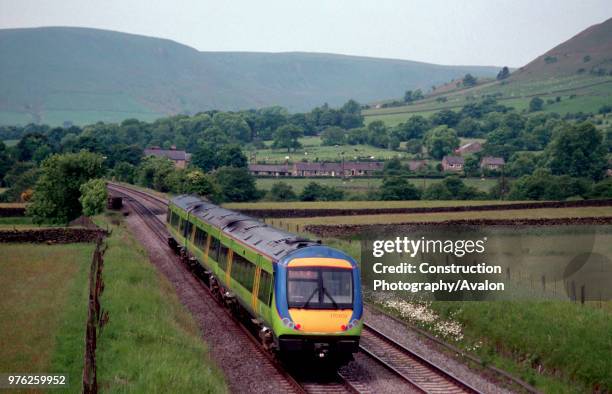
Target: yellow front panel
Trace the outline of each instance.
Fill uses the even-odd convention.
[[[318,310],[308,309],[290,308],[289,313],[293,322],[300,325],[300,331],[314,334],[319,333],[343,333],[342,326],[345,326],[349,324],[349,320],[352,315],[352,309],[332,310]]]
[[[347,260],[331,258],[320,258],[298,258],[291,260],[288,264],[288,268],[307,267],[323,267],[340,268],[351,269],[352,267],[351,263]]]

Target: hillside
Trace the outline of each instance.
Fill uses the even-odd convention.
[[[582,73],[603,73],[612,75],[612,17],[604,22],[592,26],[533,60],[513,74],[512,79],[516,80],[525,79],[536,79],[565,76]]]
[[[443,109],[459,110],[466,104],[488,96],[495,96],[500,103],[518,110],[526,109],[531,98],[538,96],[546,101],[544,112],[556,112],[561,114],[581,112],[590,112],[595,113],[603,106],[612,102],[612,18],[604,22],[590,27],[538,57],[518,70],[514,70],[509,78],[499,81],[485,82],[471,88],[464,88],[447,83],[440,86],[422,100],[409,105],[368,110],[364,112],[367,121],[381,120],[392,125],[402,122],[414,115],[429,115],[434,112]]]
[[[79,124],[97,121],[117,121],[130,117],[152,119],[164,115],[213,109],[228,110],[280,105],[293,110],[308,110],[327,101],[330,105],[339,105],[351,98],[364,102],[401,95],[406,89],[425,88],[463,75],[468,72],[482,76],[493,76],[499,69],[495,67],[461,66],[444,66],[410,61],[312,53],[201,52],[187,46],[168,40],[102,30],[79,28],[51,27],[43,28],[0,30],[0,123],[7,124],[33,121],[57,124],[69,121]]]

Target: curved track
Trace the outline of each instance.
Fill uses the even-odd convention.
[[[299,381],[283,369],[282,365],[267,351],[263,347],[250,330],[233,316],[230,311],[224,308],[229,317],[235,322],[241,333],[245,335],[254,343],[261,354],[275,367],[281,378],[285,380],[284,385],[286,392],[305,393],[369,393],[365,385],[352,377],[339,373],[332,379],[323,382]],[[130,205],[134,212],[140,216],[152,232],[165,244],[169,236],[164,223],[159,217],[161,211],[165,214],[168,201],[161,198],[139,190],[109,182],[107,186],[111,193],[126,198],[126,202]],[[216,302],[220,302],[202,282],[198,282]],[[152,204],[154,207],[146,206]]]

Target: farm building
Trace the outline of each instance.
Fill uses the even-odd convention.
[[[255,176],[276,176],[274,177],[283,176],[290,176],[292,171],[289,165],[260,164],[250,164],[248,167],[250,173]]]
[[[454,153],[457,155],[461,156],[465,154],[476,153],[482,151],[482,147],[481,143],[476,141],[472,141],[461,146],[456,149],[455,149]]]
[[[494,170],[498,170],[502,168],[505,164],[505,160],[501,157],[495,157],[487,156],[483,158],[482,159],[480,165],[481,169]]]
[[[444,171],[462,171],[464,167],[464,158],[460,156],[444,156],[442,160],[442,166]]]
[[[171,149],[162,149],[159,147],[155,147],[147,148],[143,151],[145,156],[152,156],[163,157],[167,158],[173,162],[176,168],[185,168],[189,161],[191,155],[183,150],[177,150],[175,146],[172,146]]]

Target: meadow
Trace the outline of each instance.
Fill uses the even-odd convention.
[[[257,189],[270,190],[273,185],[278,182],[284,182],[291,186],[296,193],[300,194],[306,185],[313,182],[328,186],[333,186],[343,190],[348,193],[364,193],[373,190],[377,190],[382,184],[382,178],[348,178],[344,179],[340,178],[300,178],[285,177],[281,178],[256,178]],[[473,186],[482,191],[487,192],[496,184],[497,180],[493,178],[461,178],[467,186]],[[419,188],[427,187],[430,185],[441,182],[444,178],[409,178],[409,181]]]
[[[44,372],[65,373],[69,374],[69,392],[79,392],[83,365],[84,330],[87,313],[88,285],[87,276],[94,246],[90,244],[48,245],[22,244],[0,244],[0,338],[0,371],[9,372]]]
[[[374,147],[369,145],[357,145],[321,146],[321,138],[317,136],[309,136],[298,139],[303,146],[295,151],[287,152],[287,149],[275,149],[271,148],[272,141],[266,141],[266,148],[262,149],[253,149],[245,150],[245,154],[251,163],[271,163],[282,164],[287,161],[294,162],[298,162],[304,159],[311,161],[331,161],[340,162],[344,159],[346,161],[353,161],[367,159],[384,160],[388,160],[395,157],[408,158],[407,154],[387,149]]]
[[[103,309],[109,313],[109,321],[99,336],[97,358],[99,388],[105,392],[227,392],[224,377],[210,359],[207,348],[192,317],[179,301],[173,287],[150,263],[146,253],[128,232],[120,222],[120,214],[113,217],[100,216],[95,219],[97,225],[111,228],[103,275],[105,287],[101,302]],[[94,244],[45,245],[33,244],[0,244],[0,359],[0,371],[68,373],[70,386],[65,392],[80,392],[84,347],[83,340],[87,313],[88,275]]]
[[[443,207],[466,206],[491,205],[516,203],[521,201],[491,200],[475,200],[471,201],[453,200],[414,200],[410,201],[320,201],[308,202],[304,201],[286,202],[267,202],[245,203],[227,203],[222,205],[229,209],[276,209],[280,210],[297,209],[365,209],[388,208],[400,208]]]
[[[390,125],[395,125],[402,122],[415,115],[429,116],[435,112],[444,109],[459,110],[464,106],[488,95],[496,95],[499,103],[514,108],[519,111],[526,110],[532,97],[538,96],[544,100],[560,98],[562,101],[544,105],[543,112],[574,113],[581,111],[586,112],[596,112],[603,105],[608,104],[612,98],[612,77],[598,77],[590,75],[573,75],[575,76],[559,77],[540,80],[521,80],[502,83],[488,83],[469,89],[459,89],[445,94],[433,95],[412,105],[364,110],[366,124],[376,120],[381,120]],[[446,97],[446,102],[440,102],[436,100],[440,96]]]
[[[548,219],[590,217],[612,217],[612,207],[581,207],[577,208],[543,208],[515,210],[477,211],[455,212],[441,212],[406,214],[388,214],[372,215],[338,216],[319,217],[284,219],[281,221],[295,225],[305,225],[309,224],[326,225],[350,225],[408,223],[413,222],[436,222],[452,220],[479,219]]]

